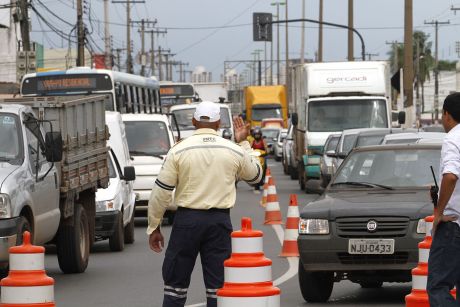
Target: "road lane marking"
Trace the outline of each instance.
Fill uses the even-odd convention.
[[[272,283],[276,286],[277,286],[287,281],[298,274],[298,268],[299,258],[297,257],[287,257],[289,268],[287,272],[286,272]],[[284,231],[281,225],[272,225],[273,228],[281,244],[281,246],[283,245],[284,237]]]

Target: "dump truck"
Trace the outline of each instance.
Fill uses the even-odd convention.
[[[109,134],[105,122],[105,104],[111,100],[108,95],[88,95],[83,97],[65,96],[0,99],[0,268],[6,269],[8,265],[8,251],[10,247],[21,243],[23,231],[31,231],[34,245],[55,244],[60,268],[64,273],[81,273],[87,269],[90,249],[95,237],[95,193],[98,188],[106,188],[109,182],[107,141]]]

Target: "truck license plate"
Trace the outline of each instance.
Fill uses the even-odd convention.
[[[394,254],[394,239],[349,239],[348,250],[349,254]]]

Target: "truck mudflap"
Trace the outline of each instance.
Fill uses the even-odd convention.
[[[303,155],[303,160],[305,172],[307,178],[318,179],[320,178],[320,164],[319,166],[320,160],[320,156],[318,155],[313,155],[309,156],[307,155]]]
[[[16,245],[17,241],[18,228],[21,221],[21,217],[13,217],[15,218],[0,219],[0,268],[4,267],[8,264],[9,256],[9,248]]]

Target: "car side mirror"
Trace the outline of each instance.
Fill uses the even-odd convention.
[[[398,122],[400,125],[405,124],[406,118],[406,113],[404,111],[400,111],[398,114]]]
[[[292,113],[291,118],[291,122],[293,126],[297,126],[298,124],[298,114],[296,113]]]
[[[337,156],[336,152],[334,150],[330,150],[326,152],[326,156],[333,158],[336,158]]]
[[[275,137],[274,139],[273,137],[273,141],[276,142],[279,140]]]
[[[59,162],[62,160],[63,148],[63,144],[62,137],[60,132],[47,132],[45,136],[45,150],[46,160],[49,162]]]
[[[123,177],[122,179],[126,181],[134,181],[136,177],[135,172],[135,168],[132,166],[125,166],[124,169]]]

